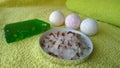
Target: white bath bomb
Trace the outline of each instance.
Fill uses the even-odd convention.
[[[88,19],[83,20],[80,26],[80,28],[81,32],[85,33],[87,35],[93,35],[97,33],[98,29],[98,25],[96,21],[90,18],[86,18]]]
[[[78,29],[80,25],[80,17],[78,15],[74,14],[71,14],[67,16],[65,20],[65,23],[66,27],[76,29]]]
[[[51,13],[49,17],[49,20],[52,25],[59,26],[63,24],[65,19],[63,13],[59,11],[55,11]]]

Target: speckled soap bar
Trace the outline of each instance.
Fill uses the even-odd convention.
[[[35,19],[31,20],[30,20],[19,22],[13,23],[5,25],[4,29],[5,35],[5,36],[7,43],[9,43],[21,40],[26,38],[29,37],[36,35],[50,29],[50,24],[41,20]]]

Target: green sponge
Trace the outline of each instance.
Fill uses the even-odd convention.
[[[5,25],[4,29],[5,35],[5,36],[7,43],[9,43],[21,40],[25,38],[33,36],[43,32],[50,29],[50,24],[45,22],[41,20],[35,19],[31,20],[30,20],[19,22],[13,23]]]
[[[120,27],[120,6],[119,2],[120,4],[120,0],[67,0],[66,4],[69,9],[76,12],[81,14],[95,19],[98,20],[108,23],[115,25],[119,27]]]

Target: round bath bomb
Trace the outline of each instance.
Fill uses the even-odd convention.
[[[65,23],[66,27],[76,29],[78,29],[80,25],[80,17],[78,15],[74,14],[71,14],[67,16],[65,20]]]
[[[81,32],[85,33],[87,35],[93,35],[97,33],[98,29],[98,25],[96,21],[90,18],[86,18],[88,19],[83,20],[80,26],[80,28]]]
[[[63,13],[59,11],[55,11],[51,13],[49,17],[49,20],[52,25],[59,26],[63,24],[65,19]]]

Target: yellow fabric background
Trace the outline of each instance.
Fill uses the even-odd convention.
[[[86,62],[77,65],[73,65],[71,64],[70,66],[66,65],[62,65],[53,63],[47,59],[44,58],[41,53],[38,42],[39,38],[41,34],[28,38],[18,42],[10,43],[12,44],[7,44],[5,40],[4,35],[3,29],[5,24],[12,23],[19,21],[22,21],[36,18],[49,22],[48,18],[50,13],[55,10],[61,10],[65,15],[66,16],[71,13],[73,13],[65,7],[64,2],[65,4],[65,1],[59,0],[52,0],[52,3],[51,0],[24,0],[26,1],[20,0],[0,0],[0,39],[0,68],[120,68],[120,58],[119,60],[120,54],[120,37],[119,39],[120,33],[120,29],[116,27],[105,23],[99,22],[99,32],[94,36],[90,37],[93,42],[94,46],[94,50]],[[82,21],[85,17],[80,15],[82,17]],[[36,6],[36,3],[39,3],[39,5],[37,4]],[[63,27],[65,26],[60,26]],[[56,27],[51,27],[54,28]],[[53,3],[55,4],[52,4]],[[41,4],[43,5],[40,5]]]
[[[33,6],[65,6],[65,4],[66,0],[0,0],[0,7],[20,7]]]

